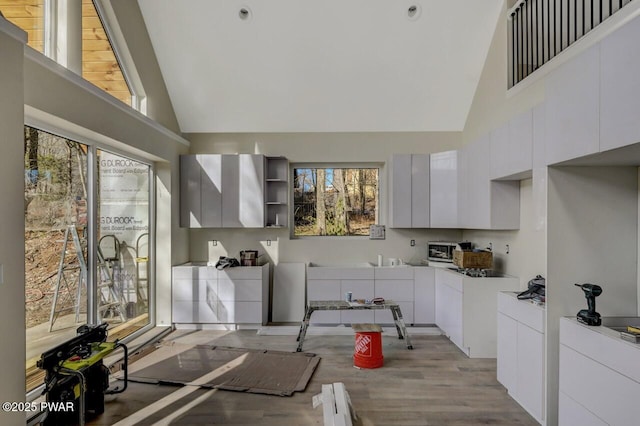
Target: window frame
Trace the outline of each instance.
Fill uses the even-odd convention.
[[[370,240],[370,235],[346,235],[342,236],[334,235],[295,235],[295,211],[294,192],[295,188],[294,175],[294,170],[299,169],[306,168],[310,169],[314,168],[355,169],[370,169],[374,168],[378,170],[378,187],[376,215],[376,224],[384,225],[386,217],[383,206],[387,205],[386,204],[385,190],[386,186],[386,171],[384,162],[369,162],[300,162],[290,163],[289,178],[291,185],[289,191],[289,196],[290,200],[289,207],[289,236],[291,240],[320,239],[347,240],[351,241],[358,240]]]
[[[98,150],[104,151],[132,159],[149,166],[149,270],[148,307],[149,323],[133,333],[120,340],[125,343],[135,339],[156,327],[156,215],[156,182],[157,174],[154,162],[148,158],[142,157],[126,150],[121,149],[107,141],[100,141],[88,135],[82,134],[87,130],[55,118],[50,119],[40,115],[37,110],[25,107],[24,125],[88,146],[87,161],[87,227],[88,235],[87,248],[94,247],[93,251],[88,249],[87,262],[87,311],[91,306],[91,311],[87,316],[87,324],[93,325],[97,324],[97,296],[96,292],[97,270],[97,251],[99,219],[97,215],[98,174],[97,155]],[[41,396],[44,384],[26,392],[26,401],[32,401]]]

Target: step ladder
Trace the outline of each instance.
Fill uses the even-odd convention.
[[[76,225],[68,225],[65,231],[58,270],[56,286],[53,298],[49,323],[49,331],[50,333],[56,320],[62,312],[71,311],[75,312],[75,322],[79,323],[80,317],[82,290],[87,288],[87,265]],[[97,288],[99,304],[98,309],[98,319],[100,323],[109,319],[119,318],[123,323],[126,318],[121,291],[117,289],[117,266],[115,261],[106,260],[98,247],[98,283]],[[69,243],[73,243],[73,253],[77,262],[77,266],[65,263],[68,252],[71,248]],[[79,270],[76,289],[68,276],[70,271]]]

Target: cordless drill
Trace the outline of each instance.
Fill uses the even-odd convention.
[[[602,293],[602,289],[599,285],[584,283],[586,284],[577,284],[576,282],[575,286],[581,287],[585,294],[586,300],[587,298],[588,309],[580,310],[577,315],[577,320],[584,324],[592,326],[601,326],[601,316],[595,309],[596,304],[594,299]]]

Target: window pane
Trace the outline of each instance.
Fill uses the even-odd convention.
[[[131,92],[126,82],[120,67],[92,0],[82,0],[82,35],[83,40],[82,47],[82,76],[93,84],[130,106],[131,106]]]
[[[86,322],[86,258],[87,242],[85,233],[87,222],[86,198],[87,192],[87,146],[29,127],[25,127],[25,261],[27,389],[35,388],[42,383],[42,372],[35,367],[35,362],[43,352],[75,336],[77,327]]]
[[[378,168],[294,168],[294,236],[316,236],[327,235],[340,236],[369,235],[369,226],[376,223],[378,204]]]
[[[44,52],[44,0],[0,0],[0,10],[6,19],[27,32],[28,36],[28,45],[41,52]]]
[[[126,324],[119,329],[118,339],[130,334],[149,323],[149,250],[150,166],[125,157],[103,151],[98,151],[99,190],[98,203],[99,230],[98,271],[98,317],[101,322],[106,321],[115,324]]]

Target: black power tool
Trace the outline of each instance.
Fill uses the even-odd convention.
[[[602,293],[602,288],[598,285],[586,283],[584,284],[577,284],[576,282],[575,286],[581,287],[585,294],[586,300],[587,298],[588,309],[580,310],[577,315],[577,320],[582,323],[591,326],[601,326],[601,315],[595,310],[596,304],[594,299]]]

